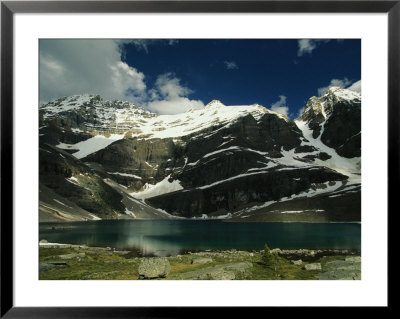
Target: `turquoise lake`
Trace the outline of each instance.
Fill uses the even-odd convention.
[[[262,249],[266,242],[270,248],[293,249],[361,249],[361,224],[355,223],[231,223],[218,220],[103,220],[97,221],[62,223],[40,223],[39,228],[39,240],[45,239],[49,242],[56,243],[83,244],[90,246],[105,247],[110,247],[135,251],[141,255],[171,256],[187,251],[208,250],[225,250],[229,249],[246,250]]]

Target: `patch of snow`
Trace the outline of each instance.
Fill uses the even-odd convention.
[[[68,206],[60,201],[56,199],[53,199],[54,201],[66,207],[72,208],[69,206]]]
[[[263,152],[247,148],[236,146],[232,146],[227,148],[218,150],[207,154],[202,157],[205,158],[206,158],[222,152],[231,151],[243,151],[254,152],[264,156],[268,153],[267,152]]]
[[[187,166],[194,166],[198,164],[200,160],[196,160],[198,161],[192,163],[188,163]]]
[[[232,213],[228,213],[224,215],[221,215],[213,217],[213,218],[218,219],[227,219],[232,218]]]
[[[179,180],[175,180],[171,182],[168,181],[171,175],[168,175],[168,176],[158,183],[154,185],[146,183],[145,185],[145,189],[143,191],[139,192],[134,192],[130,193],[131,196],[137,199],[144,199],[172,192],[184,189],[181,185]]]
[[[212,187],[219,184],[223,183],[239,178],[246,176],[248,176],[260,174],[265,174],[269,172],[267,171],[263,171],[259,172],[247,173],[237,175],[224,180],[217,181],[213,183],[208,185],[204,185],[199,187],[196,188],[198,189],[204,189]]]
[[[83,158],[104,148],[105,148],[114,142],[119,140],[123,138],[125,134],[111,134],[108,138],[102,135],[98,135],[81,142],[74,144],[72,148],[75,149],[79,149],[79,151],[72,154],[74,156],[79,159]]]
[[[132,174],[117,172],[106,172],[109,174],[118,175],[128,177],[132,177],[138,179],[142,179],[141,177],[136,175]]]
[[[284,214],[299,213],[310,212],[308,211],[317,212],[325,212],[325,210],[322,210],[318,209],[316,210],[307,210],[291,211],[280,211],[280,213]]]
[[[146,161],[145,160],[145,164],[152,168],[155,168],[153,166]]]
[[[131,216],[135,218],[137,218],[135,214],[127,208],[125,208],[125,214]]]
[[[187,219],[187,218],[179,216],[177,216],[170,214],[166,211],[160,208],[157,208],[156,210],[164,214],[170,218],[177,219]]]
[[[92,220],[103,220],[101,218],[93,214],[89,214],[90,217],[92,217]]]
[[[350,158],[341,157],[341,156],[337,154],[335,150],[327,146],[321,141],[320,137],[323,133],[324,125],[322,128],[320,136],[316,140],[312,136],[312,130],[308,126],[308,124],[304,121],[299,120],[295,120],[295,122],[298,127],[303,133],[304,137],[310,142],[304,144],[312,145],[331,156],[331,158],[325,161],[315,159],[315,164],[320,166],[324,166],[332,169],[344,175],[349,176],[349,183],[360,183],[361,181],[360,170],[359,166],[361,159],[360,157]]]
[[[240,150],[240,147],[236,146],[233,146],[223,149],[212,152],[207,154],[202,157],[205,158],[206,158],[214,155],[219,153],[231,150]]]
[[[77,183],[79,186],[79,181],[76,177],[72,176],[70,178],[66,178],[66,180],[76,185]]]

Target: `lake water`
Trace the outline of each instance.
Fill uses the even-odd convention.
[[[169,256],[178,254],[185,251],[208,250],[223,250],[230,249],[245,250],[262,249],[266,242],[270,248],[293,249],[307,248],[312,249],[361,249],[361,224],[353,223],[228,223],[217,220],[102,220],[96,221],[65,223],[41,223],[39,229],[39,239],[45,239],[49,242],[58,243],[81,244],[100,247],[111,247],[136,251],[143,255]]]

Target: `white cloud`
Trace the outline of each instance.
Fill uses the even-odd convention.
[[[237,63],[233,61],[224,61],[224,63],[227,69],[229,70],[234,69],[238,69]]]
[[[329,87],[333,86],[342,88],[346,88],[357,92],[361,92],[361,80],[354,82],[354,83],[346,78],[342,78],[344,79],[332,79],[329,84],[329,85],[319,88],[318,89],[318,95],[321,96],[326,92]]]
[[[301,39],[303,40],[298,40],[298,56],[301,56],[307,53],[311,53],[316,47],[316,45],[315,41],[306,39]]]
[[[286,107],[286,96],[282,95],[280,95],[278,101],[272,104],[270,109],[275,112],[278,113],[288,116],[288,113],[289,109],[287,105]]]
[[[155,86],[150,92],[151,97],[151,101],[147,103],[147,108],[152,111],[162,114],[176,114],[185,112],[191,109],[200,109],[204,107],[204,103],[199,100],[191,100],[185,96],[194,92],[187,87],[181,85],[180,80],[171,73],[159,75],[156,81]]]
[[[184,112],[192,108],[204,108],[204,103],[199,100],[190,100],[187,96],[194,92],[189,88],[182,85],[177,77],[170,73],[159,75],[153,88],[149,88],[145,82],[145,75],[121,60],[123,44],[131,43],[141,50],[147,51],[149,45],[158,40],[40,40],[40,102],[43,103],[56,98],[79,94],[98,94],[107,99],[118,99],[134,102],[151,110],[163,114],[172,114]],[[165,45],[175,45],[179,40],[162,40]]]
[[[124,39],[120,40],[116,40],[120,45],[133,44],[138,51],[145,51],[147,54],[149,51],[149,46],[157,44],[162,44],[172,46],[180,42],[178,41],[180,40],[170,39],[166,40],[160,39]]]
[[[163,100],[156,100],[152,101],[147,104],[147,108],[154,112],[162,114],[176,114],[183,113],[191,109],[200,109],[204,107],[204,103],[199,100],[191,100],[185,97],[178,97],[173,99]]]
[[[155,84],[157,89],[165,99],[172,99],[178,97],[188,95],[194,92],[190,89],[181,85],[180,83],[180,79],[176,78],[172,73],[168,73],[158,76],[158,77]]]
[[[356,82],[354,82],[351,86],[350,85],[347,89],[357,92],[361,94],[361,80],[360,80]]]
[[[298,40],[298,52],[297,54],[299,57],[304,55],[307,54],[311,54],[313,50],[314,50],[322,43],[326,43],[330,41],[331,40],[324,40],[306,39],[300,39],[302,40]]]
[[[43,102],[59,97],[78,94],[99,94],[108,99],[122,99],[136,102],[140,102],[145,98],[146,92],[146,85],[144,81],[145,77],[143,73],[121,61],[121,52],[120,47],[117,41],[109,40],[40,40],[40,101]]]

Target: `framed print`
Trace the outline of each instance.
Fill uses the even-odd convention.
[[[119,1],[26,2],[4,1],[1,5],[1,144],[1,314],[10,317],[54,317],[59,312],[78,317],[186,316],[190,306],[205,312],[210,307],[250,307],[371,306],[388,307],[388,236],[389,212],[393,210],[393,186],[398,180],[399,27],[400,3],[393,1]]]

